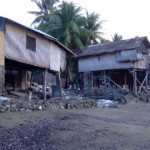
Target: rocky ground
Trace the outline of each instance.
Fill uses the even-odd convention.
[[[149,150],[150,146],[150,103],[142,103],[138,103],[122,105],[118,108],[103,108],[101,107],[85,109],[57,110],[42,111],[22,112],[16,112],[0,113],[0,150]]]
[[[71,89],[69,90],[63,90],[62,95],[62,97],[50,97],[45,100],[40,99],[39,92],[33,92],[32,95],[32,99],[29,99],[29,95],[27,92],[23,91],[11,91],[4,96],[0,96],[0,113],[8,112],[25,111],[45,110],[62,109],[75,109],[88,108],[92,108],[102,104],[102,105],[106,105],[102,102],[106,100],[112,103],[110,107],[117,107],[117,104],[135,103],[140,101],[145,102],[149,102],[150,100],[150,94],[148,93],[143,93],[135,95],[133,92],[130,92],[123,89],[115,89],[111,87],[102,87],[100,88],[96,88],[80,90]]]

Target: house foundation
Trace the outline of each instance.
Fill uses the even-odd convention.
[[[143,86],[148,86],[148,75],[146,70],[131,70],[133,71],[125,70],[112,70],[114,71],[109,70],[106,71],[89,72],[85,72],[84,75],[83,79],[84,81],[84,89],[91,89],[92,87],[96,87],[98,88],[102,86],[110,86],[113,88],[117,88],[124,89],[128,91],[134,91],[135,93],[135,94],[140,91],[140,93],[142,88],[143,90]]]
[[[146,75],[146,71],[149,70],[150,64],[149,55],[150,43],[147,38],[148,37],[138,37],[130,39],[129,39],[112,42],[110,42],[102,44],[91,45],[86,48],[82,53],[78,55],[78,69],[79,73],[88,72],[92,72],[93,74],[93,87],[98,87],[104,84],[104,82],[106,86],[107,83],[114,88],[119,88],[128,89],[135,92],[135,94],[140,91],[145,89],[148,83],[148,75]],[[86,81],[87,77],[85,77],[85,85],[87,87],[89,86],[87,85],[88,81]],[[104,78],[106,79],[101,79]]]

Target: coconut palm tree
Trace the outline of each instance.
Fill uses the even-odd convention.
[[[72,2],[68,2],[64,1],[53,11],[53,15],[50,15],[50,19],[48,18],[47,20],[41,21],[37,28],[53,36],[70,49],[75,52],[80,49],[80,50],[92,43],[93,44],[98,42],[99,36],[100,33],[98,29],[101,28],[101,22],[98,22],[98,15],[94,13],[90,14],[86,13],[88,17],[84,17],[81,13],[82,8],[77,6]],[[67,68],[69,68],[73,71],[70,72],[74,72],[74,68],[78,67],[74,67],[77,63],[69,57],[67,63]]]
[[[56,9],[55,5],[58,1],[59,3],[59,0],[31,0],[38,6],[39,10],[40,11],[31,11],[28,13],[35,15],[36,17],[34,21],[33,21],[31,25],[36,24],[40,24],[45,23],[49,21],[51,17],[51,15]]]
[[[95,44],[100,43],[102,32],[99,30],[103,27],[102,26],[103,21],[99,21],[100,15],[96,13],[92,12],[94,13],[90,13],[86,12],[86,16],[84,18],[84,28],[88,30],[89,32],[89,38],[88,36],[87,43],[90,44]]]
[[[80,38],[80,34],[81,28],[78,23],[81,18],[81,13],[80,15],[81,9],[81,7],[77,7],[73,2],[67,2],[63,1],[61,5],[59,5],[59,9],[56,11],[55,10],[54,18],[52,21],[47,24],[47,32],[55,37],[66,46],[72,50],[78,49],[82,49],[83,48],[83,44]],[[39,27],[41,28],[40,25]]]
[[[102,21],[98,21],[99,19],[99,15],[95,13],[88,14],[90,13],[86,12],[86,16],[81,15],[81,11],[82,9],[81,7],[77,7],[73,2],[67,2],[63,1],[59,7],[57,7],[57,10],[53,11],[53,15],[51,15],[51,19],[46,21],[39,24],[38,29],[39,29],[53,36],[59,40],[59,41],[72,50],[75,51],[78,49],[82,49],[86,46],[90,45],[91,44],[95,44],[100,43],[101,37],[102,32],[100,32]]]

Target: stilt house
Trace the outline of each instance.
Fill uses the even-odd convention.
[[[60,71],[61,71],[65,70],[66,58],[67,55],[74,55],[74,53],[72,52],[66,47],[59,42],[54,38],[53,37],[38,30],[32,29],[9,19],[2,17],[0,17],[0,94],[2,94],[5,89],[7,89],[11,88],[15,90],[23,90],[27,88],[27,79],[28,77],[27,72],[30,71],[39,71],[44,72],[45,79],[44,80],[44,86],[46,89],[46,80],[47,72],[53,73],[54,74],[58,77],[60,77]]]
[[[148,80],[149,68],[149,60],[150,44],[147,38],[148,37],[136,37],[136,38],[125,40],[121,40],[119,41],[106,43],[102,44],[92,45],[86,48],[83,52],[83,53],[78,56],[78,71],[83,75],[84,81],[84,88],[98,87],[104,84],[109,84],[115,87],[125,88],[126,89],[133,90],[136,92],[144,86],[148,86],[149,82]]]

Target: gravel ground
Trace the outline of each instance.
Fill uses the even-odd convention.
[[[67,110],[40,111],[30,112],[6,113],[0,114],[0,150],[150,150],[150,103],[138,103],[136,104],[129,104],[122,106],[119,108],[95,108],[89,109]]]

